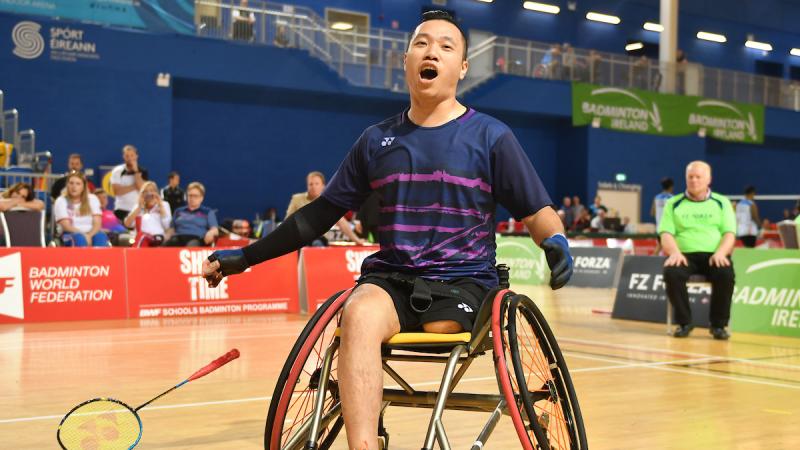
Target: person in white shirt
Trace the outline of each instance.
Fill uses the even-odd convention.
[[[138,150],[132,145],[125,145],[122,152],[124,163],[115,167],[112,171],[110,180],[115,198],[114,212],[120,221],[124,221],[127,216],[138,204],[139,192],[143,185],[148,179],[148,175],[147,170],[138,164]]]
[[[56,221],[63,231],[61,238],[64,246],[81,247],[91,246],[98,247],[108,246],[108,237],[101,229],[101,222],[102,212],[98,198],[88,192],[86,178],[79,172],[74,172],[67,175],[66,188],[63,195],[56,200],[53,213]]]
[[[758,226],[761,222],[757,205],[754,200],[756,189],[754,186],[746,186],[744,193],[745,198],[739,201],[736,205],[735,210],[737,226],[737,238],[741,240],[744,246],[748,248],[755,248],[757,238],[759,231]]]
[[[129,228],[135,228],[137,232],[134,247],[151,247],[160,246],[164,241],[172,219],[171,209],[169,203],[161,199],[156,184],[151,181],[146,181],[140,191],[137,207],[125,218],[125,226]]]

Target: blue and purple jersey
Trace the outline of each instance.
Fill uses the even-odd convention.
[[[510,129],[504,123],[469,108],[463,116],[437,127],[420,127],[411,122],[406,111],[365,130],[343,161],[322,195],[333,204],[355,211],[373,190],[380,197],[379,251],[364,260],[362,274],[374,272],[401,272],[432,279],[471,278],[489,287],[496,287],[494,217],[497,203],[508,209],[517,220],[527,217],[552,203],[538,175]]]

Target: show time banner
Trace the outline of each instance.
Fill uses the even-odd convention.
[[[615,87],[606,87],[583,83],[576,82],[572,83],[573,126],[589,125],[613,130],[667,136],[701,135],[721,140],[746,143],[764,143],[764,106],[724,101],[691,96],[664,94],[636,89],[627,89]]]

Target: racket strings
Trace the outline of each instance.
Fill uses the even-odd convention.
[[[120,403],[104,399],[100,399],[83,404],[72,411],[64,420],[59,428],[58,437],[63,447],[69,450],[118,450],[129,449],[137,443],[141,433],[141,425],[135,413]]]

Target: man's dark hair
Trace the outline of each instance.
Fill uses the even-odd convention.
[[[674,182],[672,178],[666,177],[661,179],[661,183],[660,181],[663,190],[667,190],[673,187],[674,186]]]
[[[461,27],[450,13],[442,10],[433,10],[431,11],[423,12],[420,24],[428,21],[435,20],[442,20],[453,24],[459,31],[462,37],[464,44],[463,59],[466,60],[468,51],[468,40],[466,35]],[[411,39],[413,39],[413,35],[412,33]]]
[[[170,171],[168,175],[168,180],[170,180],[180,175],[179,174],[177,171]]]
[[[745,187],[744,194],[748,195],[750,194],[754,194],[756,193],[756,189],[755,186],[751,185],[749,185]]]

